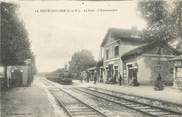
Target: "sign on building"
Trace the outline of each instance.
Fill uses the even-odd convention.
[[[174,65],[177,67],[182,67],[182,61],[174,61]]]

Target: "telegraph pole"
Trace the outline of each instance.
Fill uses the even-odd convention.
[[[0,31],[0,65],[2,64],[2,45],[1,45],[2,44],[2,41],[1,40],[3,40],[1,39],[1,31]],[[0,20],[0,23],[1,23],[1,20]],[[0,30],[1,30],[1,29]]]

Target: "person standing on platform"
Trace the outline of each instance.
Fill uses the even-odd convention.
[[[159,74],[155,82],[154,86],[154,90],[159,91],[164,89],[163,83],[162,80],[161,75]]]
[[[88,84],[89,82],[90,74],[88,70],[87,72],[87,78],[86,76],[87,79]]]
[[[83,77],[81,75],[81,79],[80,80],[82,84],[83,81]]]
[[[82,83],[83,82],[83,78],[81,72],[80,74],[80,82]]]
[[[121,86],[122,85],[122,81],[123,79],[120,73],[119,80],[119,85]]]
[[[94,84],[96,84],[97,78],[97,72],[95,70],[94,77]]]

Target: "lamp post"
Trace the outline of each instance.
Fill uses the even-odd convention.
[[[163,90],[163,86],[162,79],[160,72],[161,70],[161,47],[160,47],[157,53],[159,55],[158,58],[159,56],[158,61],[158,65],[156,67],[158,68],[156,68],[158,72],[158,75],[155,81],[154,88],[154,90]]]

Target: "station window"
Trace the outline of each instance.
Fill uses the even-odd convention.
[[[117,70],[118,68],[118,66],[114,66],[114,69]]]
[[[4,71],[3,67],[0,66],[0,78],[4,78],[4,72],[3,69]]]
[[[106,59],[110,58],[109,57],[109,50],[106,50]]]
[[[114,53],[115,57],[119,56],[119,46],[116,46],[114,49]]]

